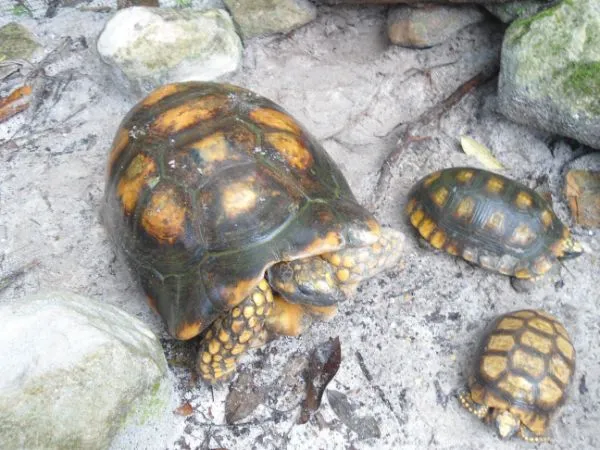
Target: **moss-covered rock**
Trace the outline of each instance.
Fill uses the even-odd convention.
[[[0,62],[5,60],[16,59],[23,59],[28,60],[39,46],[28,29],[19,24],[12,22],[0,28]]]
[[[538,13],[556,4],[559,0],[518,0],[505,3],[491,4],[485,4],[484,7],[503,22],[509,23],[515,20],[529,17]]]
[[[600,148],[600,3],[596,0],[566,0],[534,16],[516,21],[509,27],[504,38],[499,86],[499,102],[501,111],[512,120],[543,129],[549,132],[571,137],[595,148]]]

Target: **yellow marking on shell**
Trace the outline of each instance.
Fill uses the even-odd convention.
[[[485,190],[491,193],[498,193],[502,191],[504,187],[504,181],[501,179],[493,176],[488,179]]]
[[[442,207],[445,205],[448,199],[449,195],[449,191],[446,187],[442,186],[430,194],[430,196],[432,200],[437,206]]]
[[[473,215],[474,210],[475,206],[475,200],[470,197],[464,197],[459,203],[453,215],[456,219],[462,219],[466,221],[470,221]]]
[[[248,319],[254,315],[255,313],[255,308],[251,306],[245,306],[243,309],[243,314],[246,319]]]
[[[554,329],[552,325],[552,323],[548,322],[548,321],[538,317],[528,321],[528,326],[529,326],[536,329],[537,330],[544,332],[548,334],[554,334]]]
[[[434,221],[428,218],[427,218],[423,220],[418,228],[419,232],[423,238],[428,239],[431,234],[436,227],[436,225]]]
[[[164,98],[175,94],[181,91],[182,85],[178,84],[168,84],[160,87],[151,92],[142,102],[141,105],[145,107],[149,107],[154,105]]]
[[[288,131],[295,134],[300,134],[301,130],[300,126],[288,115],[282,112],[268,108],[258,108],[250,112],[250,118],[257,123],[273,128],[285,131]]]
[[[537,350],[542,353],[547,354],[551,352],[553,346],[551,340],[529,331],[525,331],[520,338],[521,343]]]
[[[489,340],[486,346],[488,350],[497,351],[508,351],[514,346],[515,342],[513,336],[507,335],[497,334],[499,335],[492,335]]]
[[[454,256],[458,256],[460,253],[460,251],[456,242],[454,241],[450,241],[446,244],[445,251]]]
[[[244,330],[240,336],[239,335],[238,341],[243,344],[244,344],[250,340],[252,338],[253,334],[250,330]]]
[[[237,355],[245,351],[246,350],[246,346],[242,344],[236,344],[231,350],[231,354],[233,355]]]
[[[569,336],[567,331],[564,327],[563,325],[556,321],[553,321],[555,329],[556,329],[558,333],[564,337],[565,339],[569,340]]]
[[[508,373],[498,384],[498,388],[516,399],[524,401],[530,404],[534,402],[534,392],[532,383],[523,377]]]
[[[553,216],[552,212],[548,210],[544,210],[541,214],[541,220],[545,230],[547,230],[552,224],[553,220]]]
[[[336,272],[336,277],[342,282],[343,282],[347,281],[350,277],[350,272],[346,269],[341,269]]]
[[[547,272],[551,269],[553,265],[551,261],[546,257],[545,256],[541,256],[535,260],[533,267],[537,275],[541,275]]]
[[[536,314],[534,311],[526,310],[520,310],[522,311],[518,311],[510,313],[511,316],[514,316],[519,318],[528,319],[532,318],[536,316]]]
[[[190,145],[190,148],[200,156],[204,162],[213,162],[224,161],[230,159],[239,159],[239,156],[231,153],[229,149],[229,144],[223,132],[222,131],[218,131],[195,142]]]
[[[527,413],[523,412],[521,416],[522,421],[530,431],[536,435],[538,435],[533,438],[527,436],[526,437],[524,433],[520,433],[520,437],[529,442],[548,442],[548,438],[542,435],[544,434],[547,424],[547,419],[540,415],[531,412]],[[523,428],[521,426],[521,431]]]
[[[572,371],[570,367],[558,354],[554,354],[551,359],[550,364],[550,372],[560,380],[563,384],[567,385],[569,381],[572,374]]]
[[[480,372],[486,376],[484,377],[494,380],[498,378],[507,368],[507,358],[503,356],[495,355],[483,355],[480,365]]]
[[[538,356],[530,354],[521,349],[517,349],[512,356],[512,367],[520,369],[526,372],[533,377],[539,377],[543,374],[545,367],[545,363],[544,359]]]
[[[160,242],[173,243],[183,236],[184,232],[186,216],[186,208],[179,199],[175,189],[170,186],[165,188],[156,190],[152,195],[141,217],[141,224],[145,231]]]
[[[265,137],[268,142],[281,154],[283,155],[290,165],[300,170],[305,170],[311,166],[313,161],[312,155],[303,143],[299,137],[283,132],[276,132],[274,133],[267,133]]]
[[[226,216],[230,219],[234,219],[240,215],[248,213],[254,209],[257,203],[258,197],[257,193],[249,182],[235,182],[225,187],[222,194],[222,206]]]
[[[112,168],[113,166],[129,143],[129,130],[122,128],[120,128],[115,136],[109,156],[108,173],[112,173]]]
[[[462,257],[466,260],[470,262],[477,263],[477,252],[475,249],[469,248],[464,248],[463,250]]]
[[[464,184],[469,182],[473,178],[474,174],[472,170],[460,170],[456,175],[456,179],[459,183]]]
[[[417,201],[415,198],[411,198],[413,199],[410,199],[406,206],[405,210],[407,214],[411,215],[417,205]]]
[[[516,330],[522,328],[524,323],[523,320],[517,319],[510,317],[506,317],[500,321],[496,327],[497,330]]]
[[[188,340],[198,335],[202,330],[202,323],[203,322],[199,321],[194,323],[184,323],[176,332],[176,338],[180,340]]]
[[[470,391],[471,397],[474,402],[480,404],[486,404],[485,402],[486,392],[485,388],[479,384],[475,384],[469,383],[471,384]]]
[[[198,123],[198,122],[210,119],[216,116],[219,111],[227,104],[227,98],[222,96],[213,95],[209,95],[196,99],[190,100],[185,103],[167,110],[159,115],[150,126],[152,132],[160,134],[175,134]]]
[[[418,227],[422,221],[425,217],[425,214],[423,210],[419,209],[415,211],[414,212],[410,217],[411,224],[415,227],[419,228]]]
[[[333,252],[338,251],[342,244],[342,240],[339,235],[339,234],[333,231],[329,231],[324,238],[318,238],[314,239],[312,243],[307,246],[304,251],[306,256],[310,256],[317,255],[329,252]]]
[[[515,201],[516,206],[521,209],[525,209],[530,208],[533,204],[533,199],[531,195],[523,191],[520,191],[517,195]]]
[[[522,225],[517,226],[514,231],[510,239],[510,243],[522,246],[528,246],[536,237],[535,233],[529,226],[525,224],[520,224]]]
[[[119,182],[117,188],[117,194],[120,199],[126,214],[129,215],[135,210],[140,193],[150,178],[154,177],[157,173],[157,167],[155,161],[147,155],[139,154],[133,158]]]
[[[504,235],[504,225],[505,217],[504,213],[498,211],[491,214],[486,223],[485,226],[486,229],[498,235]]]
[[[571,343],[567,340],[561,336],[557,336],[556,343],[559,350],[569,361],[573,361],[574,357],[574,349]]]
[[[561,388],[549,377],[545,377],[539,384],[539,394],[538,403],[546,407],[552,407],[556,405],[560,401],[563,396],[563,392]]]
[[[481,255],[479,259],[479,265],[484,268],[494,270],[496,269],[496,259],[493,257],[489,255]]]
[[[532,273],[527,269],[526,268],[522,268],[515,271],[514,274],[515,277],[521,279],[527,279],[532,277]]]
[[[508,410],[510,406],[508,402],[501,397],[497,395],[490,391],[485,391],[485,394],[483,404],[484,404],[491,408],[495,408],[501,410]]]
[[[439,230],[437,230],[431,237],[429,240],[430,244],[434,247],[438,249],[442,248],[444,244],[446,241],[446,235],[443,231]]]
[[[237,284],[233,286],[225,288],[221,291],[221,296],[225,301],[228,304],[226,305],[235,306],[243,300],[250,294],[254,287],[258,285],[261,280],[264,280],[264,276],[262,273],[255,279],[244,279],[238,280]]]
[[[441,176],[441,171],[437,171],[435,172],[434,172],[429,175],[424,179],[423,184],[426,187],[428,187]]]

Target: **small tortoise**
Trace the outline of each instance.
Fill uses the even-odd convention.
[[[515,181],[494,173],[474,168],[460,167],[437,171],[421,179],[411,190],[406,208],[411,223],[432,246],[454,255],[460,255],[466,260],[488,269],[519,278],[532,278],[543,275],[560,259],[578,256],[582,251],[580,244],[574,241],[569,230],[558,218],[547,201],[534,191]]]
[[[238,357],[250,347],[264,343],[267,330],[287,335],[298,335],[315,318],[326,318],[335,313],[336,304],[350,295],[361,280],[397,264],[404,235],[397,231],[381,227],[371,214],[358,204],[340,170],[325,151],[303,127],[276,104],[247,90],[232,85],[202,82],[168,84],[154,91],[130,111],[118,129],[109,158],[103,217],[110,234],[139,279],[151,306],[165,319],[169,332],[178,339],[187,340],[203,333],[197,367],[202,378],[212,383],[223,379],[234,373]]]
[[[551,415],[564,401],[575,370],[575,350],[563,325],[550,315],[540,310],[522,310],[506,314],[495,320],[491,329],[483,339],[474,375],[469,379],[469,391],[463,391],[459,396],[461,404],[476,416],[489,422],[494,421],[499,434],[504,439],[517,433],[522,439],[532,442],[548,441],[545,433]]]

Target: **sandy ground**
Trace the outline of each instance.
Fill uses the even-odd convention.
[[[244,379],[265,397],[259,407],[235,426],[224,425],[224,404],[229,385],[212,389],[191,383],[189,364],[194,345],[170,341],[159,318],[153,315],[120,259],[116,258],[98,218],[107,152],[121,117],[138,100],[119,89],[95,53],[95,41],[109,15],[64,9],[52,20],[17,19],[34,32],[47,51],[57,47],[66,35],[73,41],[47,69],[46,92],[36,112],[21,115],[0,125],[0,273],[4,274],[36,258],[40,264],[0,294],[0,302],[9,302],[45,288],[69,289],[119,306],[149,323],[164,342],[183,403],[188,402],[195,408],[192,416],[169,415],[168,422],[121,437],[114,448],[190,449],[201,448],[255,449],[422,448],[501,449],[533,447],[519,441],[501,442],[492,431],[460,408],[454,395],[465,384],[480,332],[495,315],[521,308],[541,307],[561,318],[572,336],[579,359],[570,399],[553,423],[554,448],[600,448],[600,333],[597,285],[600,269],[597,255],[600,245],[596,232],[573,228],[589,252],[558,269],[527,293],[517,293],[506,278],[420,246],[401,211],[410,186],[429,171],[450,166],[479,164],[459,150],[459,135],[468,134],[490,147],[507,169],[505,173],[535,187],[550,189],[558,216],[570,223],[562,192],[562,177],[567,166],[587,151],[579,145],[510,123],[496,112],[495,79],[483,85],[439,119],[412,131],[423,138],[403,147],[402,154],[390,171],[391,176],[380,192],[374,191],[383,159],[394,150],[404,127],[452,93],[458,86],[497,61],[503,29],[490,21],[468,28],[443,45],[426,51],[389,47],[384,34],[385,8],[350,8],[320,9],[318,20],[289,35],[248,41],[242,69],[228,80],[255,90],[281,104],[311,130],[340,164],[359,200],[374,210],[383,223],[402,229],[408,236],[403,267],[364,284],[355,299],[342,305],[335,320],[315,325],[302,338],[280,338],[246,357],[240,370]],[[335,335],[341,339],[342,366],[328,388],[345,394],[355,407],[352,413],[356,423],[373,418],[379,426],[380,438],[344,425],[325,397],[318,414],[305,425],[296,425],[303,386],[301,372],[312,349]],[[586,162],[598,165],[600,157],[588,154]],[[9,20],[0,16],[0,26]]]

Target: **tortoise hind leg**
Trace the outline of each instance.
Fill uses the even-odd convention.
[[[518,431],[518,436],[523,440],[527,442],[534,443],[550,443],[551,439],[545,435],[537,435],[530,430],[524,425],[522,423]]]
[[[273,294],[267,282],[263,279],[249,296],[224,316],[216,320],[210,327],[200,345],[197,366],[200,375],[206,382],[215,383],[224,380],[234,373],[239,358],[248,348],[260,346],[264,342],[265,320],[271,314],[273,307]]]

